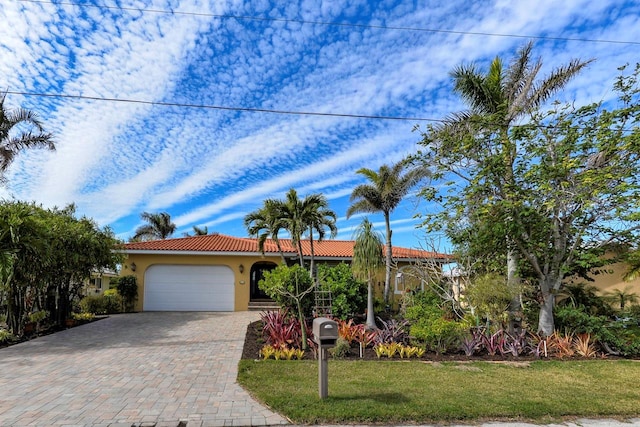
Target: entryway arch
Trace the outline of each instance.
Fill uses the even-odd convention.
[[[250,273],[250,300],[254,301],[259,300],[270,299],[268,295],[261,290],[258,285],[259,281],[264,278],[264,272],[274,270],[277,266],[277,264],[272,262],[266,261],[262,261],[256,263],[252,265]]]

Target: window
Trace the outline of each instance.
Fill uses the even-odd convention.
[[[408,266],[400,268],[396,274],[392,278],[395,284],[394,293],[399,295],[403,294],[407,291],[424,290],[424,280],[420,278],[425,274],[414,267]]]
[[[102,279],[101,277],[97,277],[92,279],[93,283],[93,286],[97,289],[102,289]]]

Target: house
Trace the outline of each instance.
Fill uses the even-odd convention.
[[[258,249],[257,239],[234,237],[221,234],[197,236],[123,244],[122,251],[127,256],[121,270],[121,275],[135,274],[138,285],[138,298],[135,311],[241,311],[248,310],[250,302],[263,300],[268,297],[258,288],[258,283],[263,277],[264,272],[273,269],[283,261],[274,241],[270,240],[265,241],[264,256]],[[394,247],[393,256],[398,266],[398,271],[394,271],[395,283],[394,293],[402,293],[404,284],[402,269],[419,260],[430,259],[441,264],[447,262],[447,255],[426,251]],[[342,262],[351,263],[354,241],[325,240],[320,242],[314,241],[315,262],[335,264]],[[289,239],[279,239],[287,265],[299,262],[297,252]],[[302,244],[305,263],[310,260],[310,242],[306,239]]]
[[[95,295],[102,295],[104,291],[110,288],[110,280],[119,276],[117,272],[109,270],[99,272],[97,271],[91,273],[91,277],[84,284],[84,295],[88,296]]]

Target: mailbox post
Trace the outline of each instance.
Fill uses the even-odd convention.
[[[313,320],[312,332],[313,332],[315,342],[318,346],[319,373],[318,377],[319,381],[319,396],[322,400],[328,396],[328,357],[327,350],[330,348],[335,347],[338,337],[338,326],[336,322],[330,319],[324,317],[320,317]]]

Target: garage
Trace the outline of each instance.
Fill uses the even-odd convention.
[[[234,311],[234,273],[228,266],[176,265],[152,265],[145,271],[144,286],[144,311]]]

